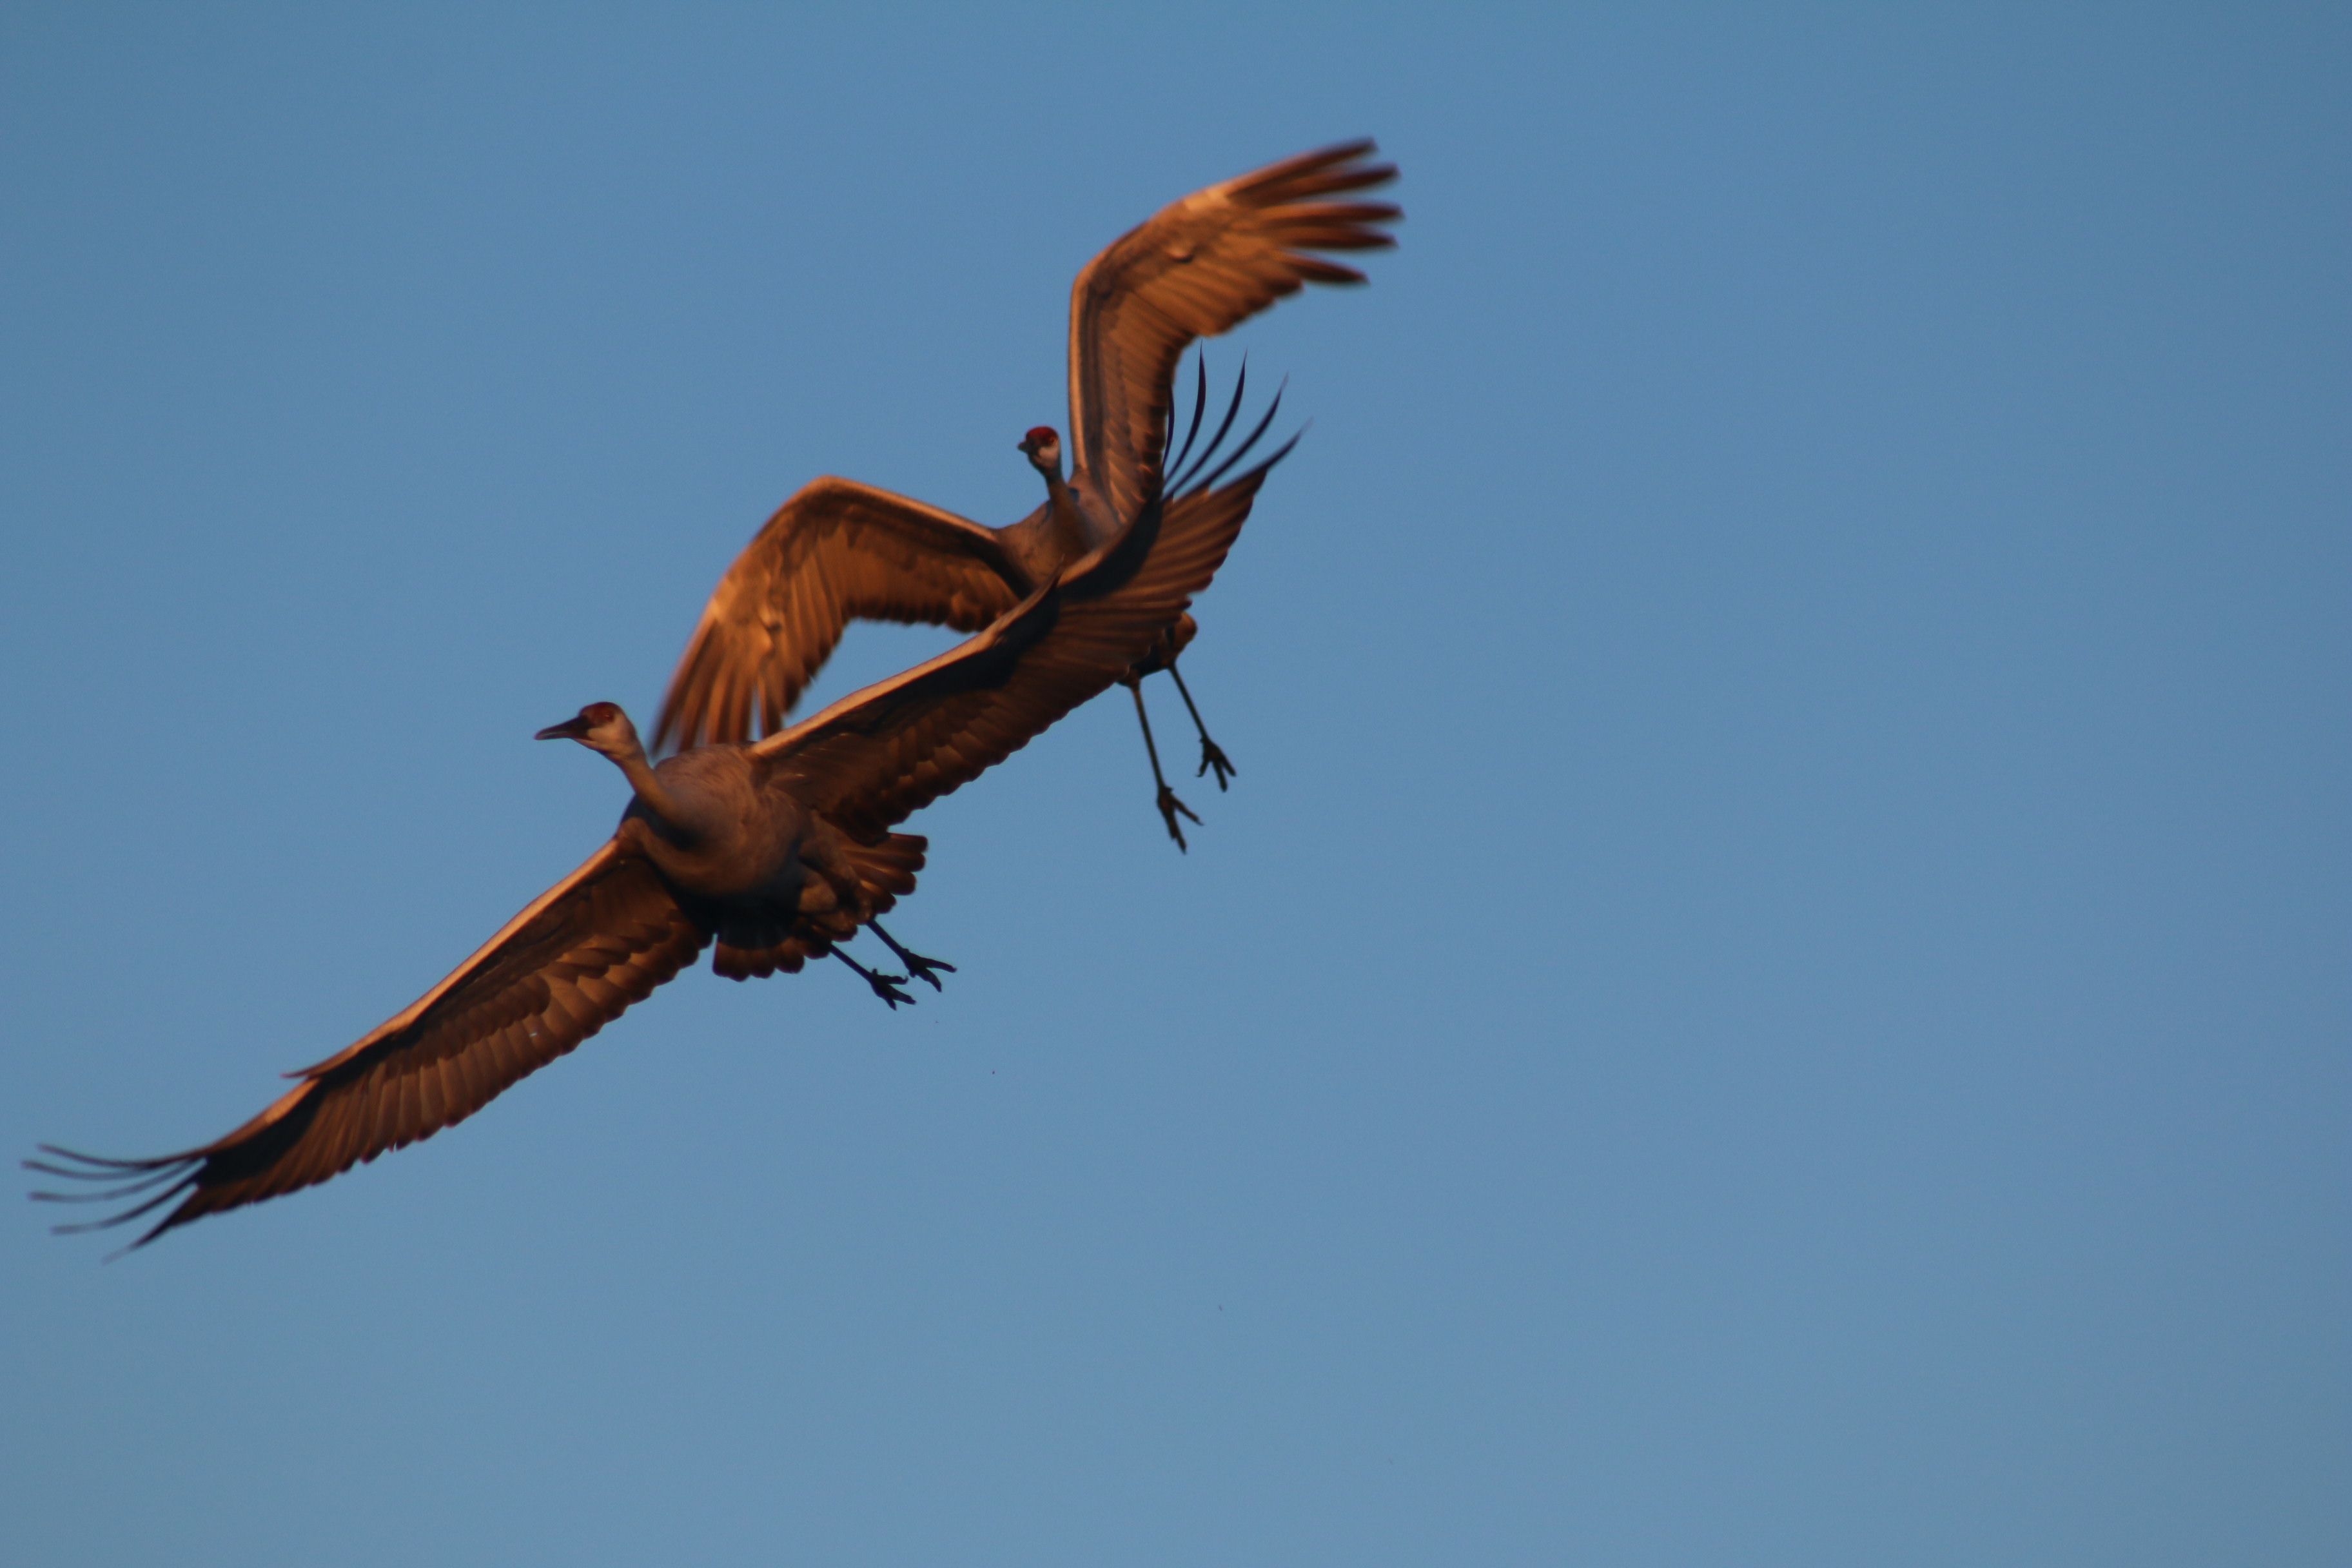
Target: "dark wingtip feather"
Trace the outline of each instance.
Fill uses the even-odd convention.
[[[1262,207],[1298,205],[1320,197],[1360,192],[1381,186],[1398,178],[1398,169],[1392,164],[1359,162],[1373,150],[1368,142],[1289,160],[1261,172],[1236,193]]]
[[[121,1201],[184,1173],[181,1167],[170,1167],[152,1173],[115,1186],[98,1191],[62,1193],[37,1190],[28,1194],[30,1201],[73,1204]],[[26,1166],[47,1174],[84,1179],[98,1179],[91,1173],[71,1172],[29,1161]]]
[[[191,1172],[182,1180],[126,1210],[100,1219],[55,1226],[51,1228],[56,1235],[74,1235],[112,1229],[138,1219],[176,1198],[196,1184],[197,1175]],[[175,1209],[123,1250],[135,1250],[183,1221],[184,1205],[182,1209]]]
[[[1264,172],[1269,179],[1282,179],[1317,173],[1370,156],[1378,151],[1374,138],[1363,137],[1318,148],[1279,162]]]
[[[1196,351],[1196,385],[1194,407],[1182,448],[1172,460],[1162,464],[1163,476],[1168,472],[1181,468],[1198,433],[1204,411],[1207,388],[1205,370],[1205,349],[1203,345]]]
[[[21,1163],[27,1168],[67,1180],[116,1184],[102,1191],[68,1194],[37,1191],[27,1195],[36,1202],[82,1203],[123,1201],[163,1187],[125,1210],[97,1219],[52,1226],[54,1234],[71,1235],[114,1228],[137,1219],[195,1187],[201,1174],[202,1156],[191,1154],[155,1159],[126,1160],[90,1155],[55,1145],[42,1144],[39,1151],[57,1162],[28,1159]],[[121,1251],[135,1250],[183,1220],[184,1204]]]
[[[1367,275],[1358,268],[1318,257],[1293,255],[1289,259],[1292,268],[1304,281],[1324,286],[1357,286],[1368,282]]]
[[[1193,482],[1192,489],[1194,493],[1211,489],[1232,468],[1245,458],[1264,436],[1277,414],[1283,394],[1286,389],[1286,377],[1258,423],[1234,451],[1214,468]]]
[[[54,1173],[82,1179],[111,1179],[110,1173],[146,1171],[178,1163],[186,1156],[168,1156],[161,1158],[124,1159],[92,1155],[62,1146],[43,1143],[36,1146],[38,1152],[85,1168],[80,1170],[54,1170]],[[51,1170],[48,1166],[29,1159],[22,1163],[29,1168]]]
[[[1233,396],[1220,425],[1191,470],[1183,476],[1166,480],[1164,488],[1171,494],[1182,491],[1191,482],[1192,478],[1213,459],[1237,416],[1245,394],[1247,360],[1244,353]]]

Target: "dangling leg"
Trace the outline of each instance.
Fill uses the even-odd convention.
[[[1175,683],[1196,726],[1202,747],[1202,763],[1196,776],[1206,773],[1213,767],[1221,794],[1226,790],[1229,777],[1237,773],[1237,769],[1210,737],[1172,657],[1165,666]]]
[[[914,952],[903,946],[875,921],[868,921],[866,924],[890,949],[908,969],[911,977],[932,984],[936,991],[943,988],[935,972],[955,973],[956,966],[944,961],[928,958]]]
[[[1123,679],[1133,697],[1157,787],[1157,805],[1171,835],[1181,852],[1188,852],[1188,846],[1177,820],[1179,814],[1198,825],[1201,819],[1177,797],[1164,780],[1140,690],[1140,679],[1131,674]]]
[[[901,1003],[912,1005],[916,998],[898,988],[908,976],[878,973],[865,967],[835,945],[830,949],[833,954],[867,982],[877,995],[885,1001],[893,1010]]]

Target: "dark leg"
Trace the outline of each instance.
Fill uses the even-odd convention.
[[[898,987],[907,976],[878,973],[866,968],[836,946],[829,951],[868,983],[877,995],[885,1001],[893,1010],[902,1002],[911,1005],[915,999]]]
[[[890,949],[908,969],[911,977],[932,984],[936,991],[942,988],[935,972],[955,973],[956,966],[944,961],[928,958],[914,952],[903,946],[875,921],[868,921],[867,925]]]
[[[1140,690],[1139,679],[1129,675],[1125,680],[1133,697],[1157,787],[1157,805],[1171,835],[1181,852],[1188,852],[1188,847],[1177,819],[1179,814],[1197,824],[1202,820],[1177,797],[1164,780]]]
[[[1202,763],[1196,776],[1206,773],[1213,767],[1221,794],[1226,790],[1229,777],[1237,774],[1237,769],[1211,738],[1172,658],[1166,667],[1175,683],[1196,726],[1202,747]]]

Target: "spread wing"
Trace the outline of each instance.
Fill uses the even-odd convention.
[[[203,1216],[311,1185],[465,1119],[516,1081],[566,1053],[691,962],[710,937],[680,906],[647,860],[615,839],[520,913],[458,969],[415,1003],[349,1047],[295,1075],[301,1081],[248,1122],[216,1142],[173,1155],[141,1160],[103,1159],[44,1146],[60,1163],[26,1163],[46,1173],[112,1185],[109,1191],[35,1195],[59,1201],[116,1201],[143,1194],[135,1206],[73,1230],[120,1225],[185,1194],[136,1245]]]
[[[782,728],[784,715],[837,645],[848,622],[859,618],[949,625],[958,630],[977,631],[1014,605],[1032,585],[991,530],[946,511],[871,487],[827,476],[812,481],[784,503],[730,567],[710,599],[669,687],[654,733],[655,749],[744,742]]]
[[[794,777],[795,795],[857,837],[872,837],[1005,758],[1078,705],[1105,689],[1148,653],[1217,571],[1246,519],[1265,474],[1290,448],[1286,446],[1227,485],[1146,508],[1129,528],[1028,597],[980,635],[902,675],[845,698],[814,718],[761,742],[758,749]]]
[[[1355,268],[1307,253],[1378,248],[1395,243],[1381,226],[1402,216],[1392,204],[1318,200],[1374,186],[1394,178],[1393,166],[1365,162],[1376,149],[1368,139],[1310,153],[1201,191],[1172,204],[1105,249],[1077,277],[1071,298],[1070,394],[1074,463],[1122,518],[1133,518],[1159,487],[1175,367],[1189,342],[1226,331],[1308,282],[1351,283],[1364,280]]]

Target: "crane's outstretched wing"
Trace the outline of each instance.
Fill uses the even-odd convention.
[[[1114,242],[1085,268],[1074,285],[1071,308],[1070,400],[1074,461],[1120,519],[1133,518],[1160,487],[1174,371],[1188,342],[1228,330],[1307,283],[1360,283],[1362,273],[1308,252],[1361,250],[1391,246],[1394,239],[1381,227],[1402,216],[1392,204],[1317,200],[1378,185],[1394,177],[1392,165],[1366,163],[1375,145],[1368,139],[1301,155],[1186,196]]]
[[[1288,444],[1225,486],[1150,505],[1120,535],[1070,566],[975,637],[909,671],[843,699],[823,712],[759,743],[758,750],[796,778],[794,795],[856,837],[873,837],[1005,758],[1074,709],[1108,687],[1151,650],[1221,565],[1248,515],[1265,473],[1290,450]]]
[[[137,1160],[103,1159],[45,1146],[58,1163],[26,1162],[46,1173],[111,1185],[109,1191],[35,1195],[64,1201],[141,1200],[110,1217],[67,1229],[98,1228],[128,1222],[186,1194],[135,1246],[202,1216],[312,1185],[464,1119],[516,1081],[570,1050],[690,963],[710,936],[678,903],[647,860],[616,838],[520,913],[458,969],[413,1005],[344,1050],[293,1076],[302,1080],[244,1126],[214,1142],[173,1155]]]
[[[782,506],[721,577],[671,681],[655,728],[655,749],[746,742],[782,728],[784,715],[837,645],[847,623],[856,618],[940,624],[968,632],[982,629],[1034,586],[989,530],[959,516],[872,487],[826,476],[810,482]]]

